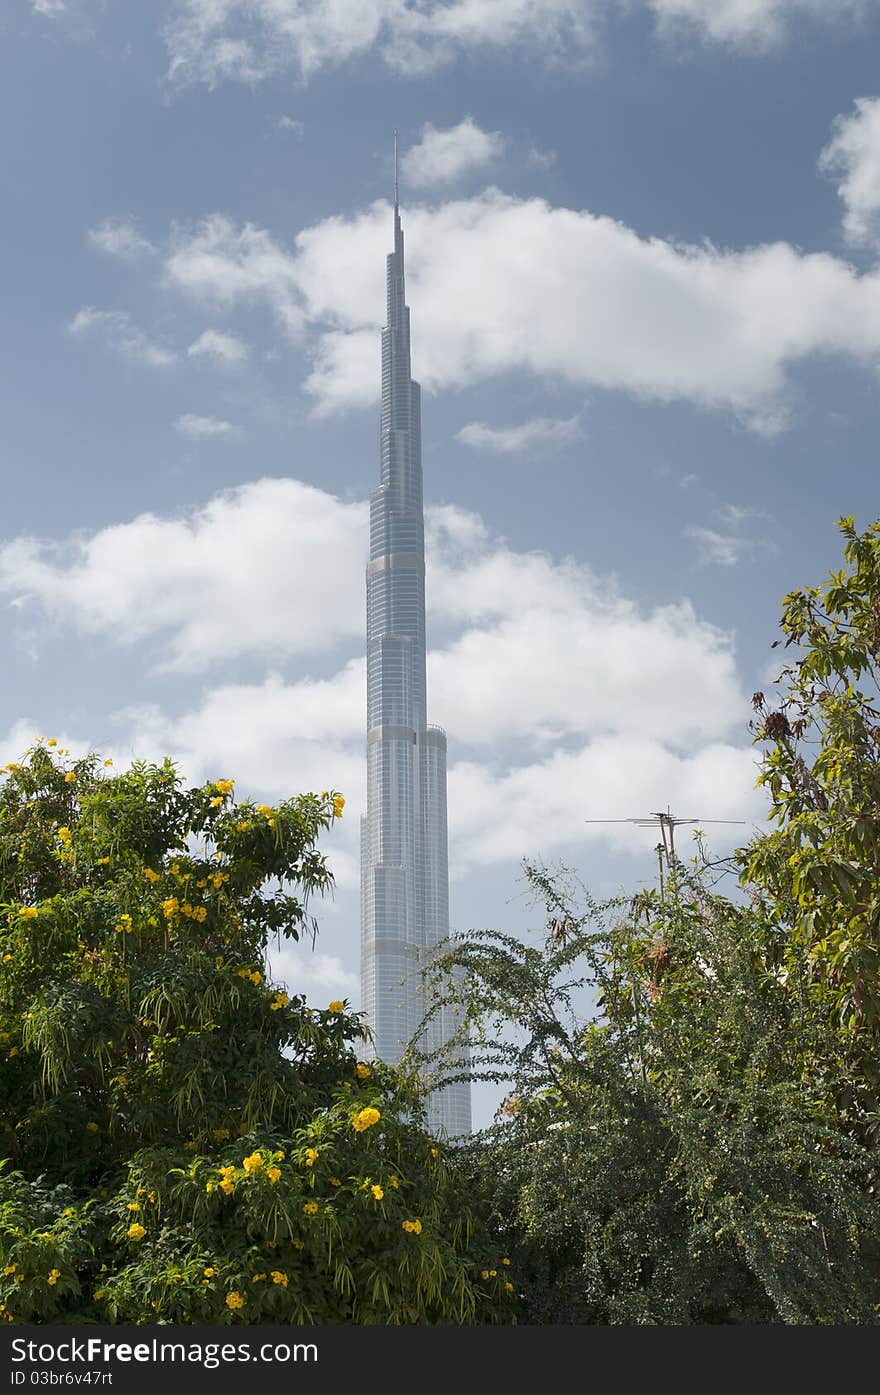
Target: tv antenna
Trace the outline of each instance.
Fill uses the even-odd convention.
[[[659,827],[661,838],[655,849],[657,853],[661,900],[664,895],[664,857],[668,870],[674,870],[676,859],[674,840],[675,828],[685,825],[722,824],[745,824],[745,820],[707,820],[674,816],[668,806],[665,812],[654,812],[649,815],[622,819],[588,819],[583,822],[594,824],[625,823],[640,827]]]

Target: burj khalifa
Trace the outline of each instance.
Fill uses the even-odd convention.
[[[363,1006],[377,1058],[395,1064],[418,1032],[428,1004],[421,987],[421,972],[449,931],[446,768],[447,741],[443,729],[427,723],[424,518],[419,384],[411,378],[410,312],[405,302],[404,243],[399,207],[396,138],[392,251],[387,257],[387,317],[381,340],[380,483],[370,497],[370,546],[367,570],[367,808],[361,822],[361,966]],[[434,1134],[455,1137],[471,1132],[470,1084],[458,1083],[434,1090],[428,1097],[428,1124]],[[421,1050],[434,1051],[449,1041],[458,1026],[456,1008],[450,1003],[435,1016],[418,1039]],[[455,1059],[461,1062],[467,1053],[460,1048]]]

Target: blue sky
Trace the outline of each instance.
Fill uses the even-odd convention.
[[[339,884],[315,953],[285,952],[275,968],[316,1000],[358,995],[357,818],[364,791],[363,592],[367,497],[378,475],[376,406],[393,129],[399,127],[415,374],[424,385],[424,463],[429,532],[429,712],[449,732],[454,924],[526,925],[538,919],[513,898],[523,855],[570,862],[601,895],[652,876],[651,833],[583,823],[665,807],[701,817],[763,819],[747,726],[751,691],[768,687],[780,598],[793,586],[818,580],[838,561],[837,516],[876,517],[880,299],[880,107],[876,0],[274,0],[7,0],[0,23],[3,501],[0,541],[0,622],[7,661],[0,703],[0,757],[13,760],[37,734],[126,759],[173,754],[191,780],[227,775],[262,800],[335,785],[348,795],[347,815],[327,844]]]

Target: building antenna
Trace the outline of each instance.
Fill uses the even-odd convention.
[[[399,202],[398,163],[398,132],[395,128],[394,135],[394,153],[393,157],[394,169],[394,176],[393,199],[395,212],[397,211]]]
[[[583,822],[594,824],[603,823],[627,823],[640,827],[659,827],[661,838],[655,849],[657,854],[660,881],[661,901],[664,894],[664,858],[668,871],[674,871],[677,858],[674,845],[674,829],[680,825],[727,824],[745,824],[747,820],[704,820],[693,818],[682,818],[672,815],[668,805],[666,812],[654,812],[647,816],[622,819],[588,819]]]

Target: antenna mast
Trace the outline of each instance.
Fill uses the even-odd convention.
[[[398,132],[395,128],[394,135],[393,157],[394,171],[393,200],[395,212],[397,210],[399,202],[398,163]]]

